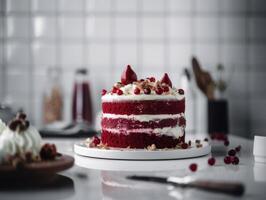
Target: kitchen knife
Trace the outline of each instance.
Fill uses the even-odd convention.
[[[240,196],[244,194],[245,188],[243,184],[238,182],[222,182],[206,180],[193,180],[192,181],[190,177],[178,178],[180,177],[165,177],[145,176],[140,176],[135,175],[131,176],[127,176],[127,179],[143,181],[154,182],[168,184],[170,184],[174,186],[183,187],[189,187],[193,188],[200,189],[212,192],[217,192],[235,196]]]

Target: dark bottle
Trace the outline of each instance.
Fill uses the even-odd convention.
[[[74,122],[81,123],[87,123],[92,126],[92,104],[91,99],[90,90],[87,73],[87,70],[83,68],[76,70],[75,79],[74,90],[73,90],[72,111],[72,118]]]

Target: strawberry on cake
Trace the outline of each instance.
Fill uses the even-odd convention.
[[[129,65],[128,65],[121,78],[121,82],[116,83],[110,91],[102,90],[102,109],[103,113],[101,122],[102,130],[101,140],[102,144],[108,147],[129,148],[148,148],[150,147],[159,149],[166,148],[174,148],[184,143],[185,137],[185,118],[184,114],[185,110],[185,99],[183,90],[174,88],[168,75],[165,73],[161,80],[157,80],[153,77],[138,80],[136,74]]]

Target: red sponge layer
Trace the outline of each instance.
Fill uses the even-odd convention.
[[[104,102],[102,103],[102,107],[103,113],[120,114],[125,115],[129,115],[136,114],[134,115],[149,114],[175,114],[184,113],[185,111],[185,101],[184,99],[182,100],[170,100],[166,101],[158,100],[133,101],[122,101],[108,102]]]
[[[171,118],[159,120],[147,121],[139,121],[130,119],[118,118],[112,119],[114,118],[102,118],[101,124],[103,129],[109,128],[112,129],[132,129],[149,128],[153,129],[157,128],[172,127],[179,126],[183,126],[185,125],[185,121],[184,117],[179,117],[181,118]]]
[[[163,136],[158,136],[154,134],[138,133],[131,133],[127,134],[119,133],[114,133],[104,130],[102,132],[101,138],[103,143],[110,147],[127,148],[127,147],[134,148],[141,148],[141,149],[145,148],[150,145],[155,144],[157,148],[161,148],[159,149],[166,148],[173,148],[178,144],[182,142],[184,142],[185,136],[185,132],[183,136],[177,139],[170,136],[162,135]]]

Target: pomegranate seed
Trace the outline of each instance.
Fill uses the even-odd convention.
[[[155,82],[155,78],[153,77],[151,77],[149,78],[150,82]]]
[[[207,138],[205,138],[204,141],[207,142],[210,140]]]
[[[229,146],[230,142],[227,140],[225,140],[224,143],[225,146]]]
[[[117,93],[118,95],[122,95],[123,93],[123,91],[119,89],[118,88]]]
[[[145,94],[150,94],[151,92],[150,88],[145,88],[144,91]]]
[[[197,164],[196,163],[192,163],[191,165],[190,163],[189,169],[193,172],[197,171]]]
[[[231,161],[233,165],[238,165],[239,163],[239,158],[235,156],[233,157],[231,157]]]
[[[183,89],[179,89],[178,92],[179,94],[183,95],[184,94],[184,90]]]
[[[167,86],[163,86],[163,91],[165,92],[169,92],[169,87]]]
[[[228,151],[228,155],[231,156],[235,156],[236,155],[236,151],[233,149],[232,149]]]
[[[231,158],[229,156],[225,156],[227,157],[224,157],[224,163],[227,164],[231,164]]]
[[[96,136],[95,135],[92,139],[92,143],[96,146],[99,144],[100,144],[101,141],[100,138],[99,138]]]
[[[212,166],[214,165],[216,161],[214,157],[212,157],[208,159],[208,163],[211,167]]]
[[[240,145],[236,147],[235,150],[236,152],[240,152],[241,148],[241,145]]]
[[[188,148],[188,144],[186,143],[182,143],[181,146],[182,149],[187,149]]]
[[[161,95],[163,93],[163,89],[161,88],[157,88],[155,92],[157,93],[155,94]]]
[[[102,91],[102,96],[104,96],[107,92],[104,88]]]
[[[118,89],[119,88],[113,87],[112,92],[112,93],[116,93]]]
[[[139,93],[140,95],[140,89],[139,88],[135,88],[134,90],[134,94],[138,95]]]

